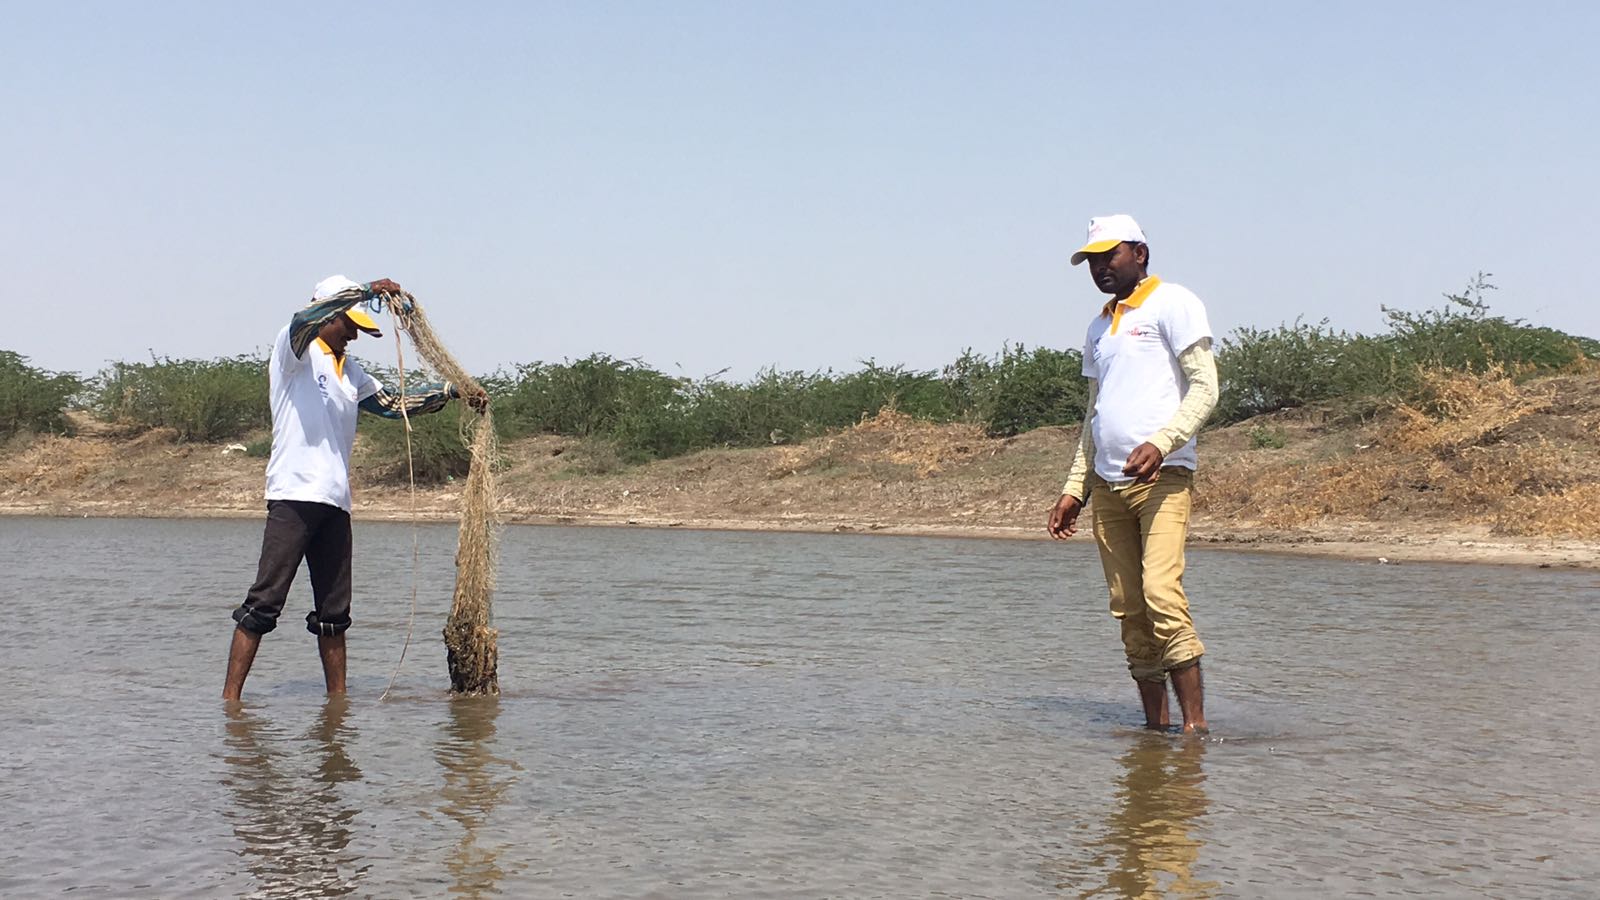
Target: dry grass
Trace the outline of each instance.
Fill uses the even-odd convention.
[[[1478,375],[1456,372],[1433,372],[1423,374],[1423,399],[1415,405],[1400,405],[1389,428],[1388,442],[1399,449],[1444,456],[1497,440],[1507,427],[1550,406],[1551,392],[1545,384],[1522,388],[1498,366],[1486,374]]]
[[[1461,524],[1488,524],[1498,534],[1592,539],[1600,529],[1580,511],[1596,497],[1600,444],[1593,420],[1597,415],[1596,377],[1585,371],[1521,384],[1499,369],[1485,374],[1435,373],[1426,377],[1424,397],[1413,405],[1402,405],[1363,431],[1325,430],[1342,447],[1302,440],[1302,454],[1281,457],[1235,452],[1220,460],[1210,456],[1201,471],[1200,508],[1208,514],[1273,528],[1297,528],[1332,519],[1380,521],[1432,520]],[[1248,421],[1229,430],[1251,427]]]
[[[889,406],[853,427],[800,445],[781,448],[779,459],[769,472],[769,477],[774,478],[875,463],[882,472],[882,464],[904,468],[913,478],[927,478],[946,468],[991,448],[996,442],[986,437],[981,426],[965,424],[937,424],[918,420]]]
[[[1550,495],[1514,497],[1506,503],[1496,520],[1496,532],[1510,535],[1600,541],[1600,483],[1591,482],[1575,485]]]

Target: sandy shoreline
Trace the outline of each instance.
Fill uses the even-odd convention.
[[[1192,509],[1190,545],[1193,549],[1309,555],[1373,563],[1466,562],[1600,570],[1600,530],[1591,511],[1600,503],[1600,457],[1600,374],[1567,376],[1492,390],[1462,415],[1443,422],[1397,413],[1368,422],[1330,422],[1314,412],[1285,413],[1203,432]],[[627,465],[603,444],[554,435],[534,435],[502,443],[496,466],[500,516],[507,524],[902,535],[1039,541],[1077,440],[1077,428],[1045,427],[1010,437],[992,437],[974,424],[923,422],[887,409],[855,426],[794,444],[714,449]],[[226,445],[181,442],[170,429],[123,432],[85,420],[77,437],[42,436],[0,454],[0,516],[262,518],[266,461]],[[453,478],[409,488],[402,465],[358,440],[350,476],[361,521],[452,521],[459,507],[463,483]]]
[[[1471,530],[1403,532],[1362,523],[1291,532],[1224,526],[1197,520],[1191,531],[1189,549],[1324,557],[1382,564],[1426,563],[1468,563],[1600,570],[1600,545],[1584,541],[1509,539]],[[1048,540],[1042,528],[865,521],[799,514],[767,519],[651,516],[647,514],[541,514],[511,510],[501,514],[505,525],[534,526],[677,528],[689,530],[859,534],[1014,540]],[[259,519],[264,515],[262,507],[204,506],[159,509],[123,502],[80,502],[0,505],[0,517],[102,518]],[[454,512],[424,508],[413,514],[409,509],[371,503],[356,506],[356,521],[445,523],[455,521]],[[1084,531],[1072,540],[1092,541]]]

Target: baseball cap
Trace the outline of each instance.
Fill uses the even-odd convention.
[[[375,337],[382,337],[382,333],[373,318],[366,311],[353,306],[344,313],[360,330]]]
[[[342,275],[333,275],[317,283],[314,287],[313,302],[322,301],[350,289],[362,289],[362,285]],[[383,336],[372,316],[358,307],[352,307],[344,313],[360,330],[376,337]]]
[[[341,292],[354,288],[360,289],[362,285],[342,275],[332,275],[319,282],[314,286],[313,301],[320,301],[325,300]]]
[[[1083,262],[1089,254],[1107,251],[1124,242],[1147,243],[1145,236],[1136,221],[1130,215],[1119,214],[1091,218],[1087,233],[1086,243],[1071,255],[1071,264],[1075,266]]]

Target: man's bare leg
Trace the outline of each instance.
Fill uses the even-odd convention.
[[[240,700],[243,686],[251,668],[261,641],[261,635],[236,626],[231,642],[225,684],[222,696],[224,700]]]
[[[1183,719],[1183,733],[1196,733],[1205,734],[1209,731],[1204,712],[1203,693],[1203,679],[1200,664],[1198,660],[1191,665],[1178,669],[1171,670],[1169,673]]]
[[[1165,729],[1170,723],[1166,682],[1150,682],[1136,680],[1146,720],[1146,727],[1153,729]]]
[[[329,695],[341,695],[346,693],[346,637],[342,634],[318,637],[318,647],[324,671],[326,688]]]

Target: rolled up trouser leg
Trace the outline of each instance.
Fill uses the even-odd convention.
[[[307,616],[307,630],[320,636],[333,636],[342,634],[351,626],[352,568],[352,539],[350,514],[336,507],[328,507],[305,553],[313,589],[314,608]]]
[[[1149,632],[1163,670],[1170,671],[1192,665],[1206,652],[1196,633],[1182,581],[1185,564],[1185,545],[1192,498],[1192,471],[1181,467],[1166,467],[1155,484],[1137,485],[1127,490],[1127,501],[1139,519],[1142,545],[1141,574],[1145,614],[1149,622]]]
[[[1140,520],[1124,495],[1127,491],[1114,491],[1102,480],[1091,476],[1089,494],[1093,501],[1093,529],[1110,595],[1110,612],[1119,622],[1130,673],[1134,679],[1146,682],[1164,682],[1161,651],[1145,606],[1143,575],[1143,553]]]

